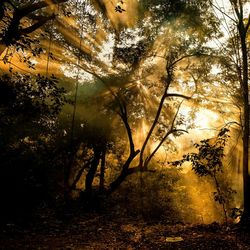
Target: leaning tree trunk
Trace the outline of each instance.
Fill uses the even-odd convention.
[[[140,151],[139,150],[131,152],[127,159],[122,168],[122,170],[119,176],[110,184],[110,189],[109,187],[108,194],[109,194],[113,193],[121,184],[126,178],[126,177],[134,172],[138,172],[136,171],[140,169],[140,165],[139,167],[129,168],[131,164],[131,163],[134,159],[139,153]]]

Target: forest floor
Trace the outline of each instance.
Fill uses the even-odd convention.
[[[216,223],[208,225],[199,225],[178,223],[174,224],[164,223],[164,221],[153,221],[137,218],[116,216],[109,214],[88,213],[82,214],[67,213],[62,216],[52,216],[48,213],[43,213],[31,223],[26,223],[25,225],[7,224],[1,227],[0,244],[0,249],[6,250],[13,249],[18,249],[22,250],[31,249],[47,249],[51,250],[55,249],[70,250],[93,249],[100,250],[105,249],[109,250],[116,249],[151,249],[155,250],[160,249],[211,249],[215,250],[220,249],[250,249],[250,233],[245,230],[240,230],[235,227],[227,228],[223,227]]]

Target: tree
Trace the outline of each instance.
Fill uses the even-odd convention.
[[[203,57],[202,48],[198,48],[189,50],[189,46],[195,46],[191,40],[189,44],[186,40],[186,46],[178,46],[174,43],[169,45],[169,50],[166,59],[166,68],[165,72],[166,76],[162,78],[160,84],[162,84],[163,88],[158,86],[161,94],[160,102],[157,102],[155,114],[150,120],[151,123],[142,144],[140,149],[135,150],[133,138],[132,134],[132,130],[129,124],[127,103],[130,102],[125,100],[127,98],[131,95],[130,90],[126,89],[123,91],[123,95],[112,93],[117,101],[119,109],[118,113],[124,123],[129,141],[130,153],[125,163],[122,167],[122,171],[115,181],[110,186],[110,192],[114,191],[125,179],[129,175],[141,171],[149,171],[148,166],[155,155],[160,148],[166,141],[170,135],[180,136],[182,134],[187,132],[186,130],[177,127],[183,125],[183,122],[179,116],[179,112],[183,101],[177,102],[176,109],[170,117],[169,113],[165,118],[165,122],[160,121],[165,115],[163,111],[175,98],[179,98],[188,100],[192,98],[192,93],[190,96],[180,93],[169,93],[169,90],[176,84],[175,79],[175,71],[178,71],[178,63],[184,63],[185,60],[193,57],[197,59]],[[146,147],[149,143],[151,139],[156,139],[158,144],[155,147],[151,152],[145,152]],[[177,44],[182,44],[182,36],[178,37],[178,25],[175,30],[176,31],[175,42],[178,41]],[[136,166],[130,167],[135,158],[139,153],[139,161]],[[156,136],[157,131],[161,130],[160,136]],[[186,67],[186,71],[188,69],[192,72],[192,67]],[[179,74],[181,74],[181,70],[179,68]],[[189,76],[189,80],[192,75],[191,73]]]
[[[153,25],[148,25],[142,21],[133,27],[128,27],[127,23],[123,23],[124,18],[119,18],[119,15],[128,15],[129,10],[117,14],[117,24],[110,17],[113,10],[109,8],[107,3],[101,3],[94,0],[95,4],[86,4],[86,8],[82,5],[82,12],[76,12],[76,21],[69,30],[67,22],[60,21],[58,29],[67,42],[70,53],[79,59],[76,64],[72,59],[67,64],[73,68],[77,65],[79,72],[90,74],[95,84],[99,86],[103,84],[103,89],[99,95],[108,90],[116,105],[115,109],[123,122],[129,143],[129,152],[125,161],[121,166],[121,171],[116,180],[110,186],[110,190],[115,190],[129,174],[140,171],[146,171],[152,159],[171,134],[178,135],[186,131],[176,126],[181,124],[178,113],[180,103],[177,99],[190,99],[192,94],[186,95],[180,93],[170,92],[170,88],[177,84],[174,71],[180,69],[176,65],[184,64],[189,65],[189,59],[202,57],[207,52],[203,45],[213,34],[212,30],[216,25],[213,18],[209,19],[213,15],[209,11],[209,5],[203,2],[196,5],[191,2],[185,3],[181,1],[158,1],[154,3],[145,1],[140,2],[142,20],[149,18]],[[153,83],[157,91],[152,92],[152,99],[156,106],[147,111],[144,107],[142,112],[148,113],[147,118],[150,124],[150,128],[142,145],[136,149],[132,131],[139,125],[131,125],[131,116],[129,112],[139,115],[140,111],[135,108],[130,111],[129,98],[135,95],[135,102],[139,103],[142,93],[134,93],[137,86],[142,86],[147,89],[151,81],[147,79],[148,75],[153,75],[149,68],[154,64],[149,61],[146,68],[144,64],[149,57],[151,61],[161,58],[162,69],[164,73]],[[112,57],[108,62],[101,61],[96,52],[99,44],[105,41],[105,37],[109,42],[114,42]],[[96,40],[87,35],[84,41],[78,22],[84,23],[83,29],[86,33],[90,31],[95,34]],[[154,140],[159,142],[152,152],[148,153],[148,144]],[[161,53],[154,47],[157,39],[162,40],[163,49]],[[206,12],[206,19],[211,20],[208,25],[203,25],[201,14]],[[93,14],[96,10],[103,14],[95,19]],[[175,111],[165,111],[175,102]],[[101,39],[97,40],[101,28],[105,29]],[[139,163],[131,167],[139,154],[140,156]],[[139,35],[139,42],[130,42],[132,37],[136,40]],[[101,103],[109,103],[111,98],[108,98]],[[109,32],[114,38],[108,40]],[[129,82],[133,83],[132,88],[127,86]],[[159,103],[154,95],[161,99]],[[165,116],[165,123],[160,119]],[[77,39],[69,39],[75,35]],[[171,26],[177,28],[171,31]],[[162,35],[157,35],[159,30]],[[189,37],[192,32],[193,38]],[[160,135],[155,135],[160,131]],[[171,35],[173,39],[170,42]],[[63,59],[67,62],[67,58]]]
[[[194,153],[188,153],[187,155],[183,155],[183,157],[180,161],[171,162],[171,165],[178,167],[179,165],[180,167],[186,162],[190,162],[192,166],[192,170],[200,177],[209,176],[213,183],[216,191],[213,192],[214,200],[220,204],[222,208],[224,215],[224,221],[227,227],[228,225],[228,219],[229,213],[227,208],[227,204],[230,197],[235,191],[230,188],[223,189],[221,184],[219,180],[219,175],[224,172],[223,159],[225,156],[225,148],[228,141],[229,135],[229,128],[223,127],[215,138],[206,139],[194,144],[194,147],[199,151]]]
[[[242,126],[243,134],[242,138],[243,142],[243,186],[244,208],[244,212],[242,218],[242,222],[245,223],[245,222],[249,223],[250,219],[250,187],[249,164],[249,125],[249,117],[250,113],[249,106],[249,89],[248,85],[249,79],[249,68],[248,63],[249,55],[249,50],[247,41],[247,37],[249,29],[250,23],[250,15],[247,16],[244,5],[247,1],[238,0],[240,1],[230,0],[229,3],[234,14],[234,17],[230,17],[230,14],[220,10],[226,22],[232,21],[232,29],[229,28],[227,29],[233,53],[234,53],[234,58],[228,59],[232,61],[237,75],[237,79],[240,86],[240,94],[242,99],[243,105],[243,109]],[[219,10],[219,7],[211,2],[214,7]],[[227,27],[230,26],[226,23]]]
[[[0,94],[1,98],[0,103],[0,134],[1,140],[0,144],[1,170],[1,183],[0,190],[2,199],[1,214],[4,220],[15,216],[27,214],[43,200],[47,202],[50,196],[49,191],[49,173],[51,173],[51,165],[55,165],[55,160],[54,149],[59,130],[57,132],[57,117],[66,101],[64,88],[58,87],[58,81],[55,77],[47,78],[40,75],[36,77],[25,74],[17,73],[11,75],[5,74],[0,77]],[[15,184],[8,188],[8,192],[6,192],[6,188],[12,180]]]
[[[47,1],[39,1],[37,2],[31,1],[24,3],[16,1],[9,0],[5,0],[1,2],[0,7],[1,26],[0,33],[0,56],[4,52],[7,47],[11,45],[16,45],[20,48],[29,48],[29,44],[33,39],[28,36],[35,31],[40,28],[49,21],[54,19],[56,17],[53,11],[55,9],[55,5],[66,2],[68,0],[55,0],[50,3]],[[27,21],[30,25],[28,26],[26,25]],[[44,12],[43,9],[47,9]]]
[[[242,91],[243,102],[244,106],[243,123],[243,167],[244,199],[244,212],[242,218],[243,222],[245,219],[249,224],[250,220],[250,186],[249,165],[249,137],[250,133],[249,120],[250,116],[249,101],[249,93],[248,80],[249,82],[248,55],[249,50],[247,47],[247,36],[250,24],[250,13],[245,22],[244,17],[243,7],[244,1],[235,2],[237,1],[230,1],[233,7],[237,17],[237,28],[240,39],[241,51],[241,66],[239,69],[239,78]]]
[[[94,126],[95,125],[90,126],[86,123],[81,135],[81,138],[77,140],[79,143],[77,148],[76,146],[76,150],[81,150],[84,152],[79,157],[75,152],[73,162],[71,162],[71,168],[69,173],[69,176],[64,180],[68,182],[68,188],[67,193],[70,199],[71,192],[77,190],[77,184],[85,174],[84,188],[83,192],[86,199],[91,201],[93,194],[93,182],[97,172],[99,165],[100,166],[99,190],[101,194],[105,189],[104,185],[105,179],[105,159],[106,153],[109,148],[109,144],[111,140],[109,133],[109,128],[104,125],[100,128],[98,125]],[[95,130],[99,130],[99,132],[95,132]],[[78,162],[78,164],[75,163]]]
[[[194,80],[191,73],[195,65],[199,67],[198,61],[208,53],[204,45],[213,35],[216,25],[207,2],[201,1],[197,4],[191,1],[159,1],[133,1],[138,4],[134,10],[128,6],[125,11],[116,13],[114,6],[111,6],[109,1],[70,1],[70,8],[74,15],[70,17],[58,18],[53,23],[53,34],[57,39],[54,53],[58,62],[73,83],[67,94],[72,97],[73,111],[69,114],[72,118],[64,128],[67,140],[67,164],[62,164],[65,168],[65,184],[69,190],[75,187],[83,172],[86,176],[85,188],[90,194],[93,187],[93,181],[101,161],[102,164],[102,184],[104,179],[103,175],[105,148],[95,142],[98,138],[92,138],[92,142],[86,139],[86,136],[78,131],[82,124],[82,120],[87,119],[86,123],[95,128],[94,124],[89,121],[94,117],[102,115],[111,123],[118,124],[114,111],[119,115],[125,133],[121,135],[123,142],[128,144],[125,160],[119,164],[119,172],[109,187],[110,192],[114,191],[124,180],[130,174],[142,171],[152,171],[151,166],[154,158],[159,149],[170,144],[170,135],[178,136],[186,132],[184,121],[179,112],[183,100],[190,100],[196,90]],[[86,143],[92,151],[90,159],[83,157],[81,167],[76,170],[71,166],[75,164],[74,159],[82,143]],[[145,136],[139,143],[135,138],[135,130],[142,131],[140,125],[143,120],[147,124]],[[90,118],[84,112],[84,107],[89,107],[83,102],[88,102],[96,106],[89,112],[94,111]],[[141,19],[130,22],[135,10],[139,13]],[[68,182],[72,171],[74,177],[72,186],[68,186]],[[102,55],[109,44],[111,48],[108,56]],[[92,86],[90,93],[84,87],[88,84]],[[114,132],[117,128],[111,127],[108,132]],[[112,108],[106,108],[110,105],[111,99],[114,104]],[[192,87],[188,86],[188,82],[192,82]],[[71,112],[72,108],[67,107]],[[47,10],[51,14],[52,10]]]

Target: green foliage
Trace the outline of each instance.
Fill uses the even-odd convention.
[[[54,77],[49,78],[39,75],[33,76],[17,73],[10,75],[5,74],[0,77],[0,138],[1,178],[0,193],[3,205],[2,208],[7,217],[14,214],[19,215],[24,213],[27,214],[43,199],[47,199],[49,195],[50,178],[53,168],[63,163],[61,154],[55,154],[55,152],[60,146],[56,145],[59,132],[56,125],[57,117],[61,110],[62,106],[66,103],[65,90],[59,86],[58,80]],[[5,194],[7,185],[9,187],[7,194]]]
[[[162,89],[167,83],[166,74],[175,75],[172,80],[174,87],[181,84],[178,94],[191,80],[185,74],[194,72],[193,68],[198,66],[200,75],[205,76],[210,70],[211,65],[197,66],[196,60],[177,65],[178,61],[191,56],[198,60],[209,51],[205,46],[209,38],[216,33],[216,23],[207,1],[159,0],[154,1],[144,0],[138,2],[142,11],[140,20],[135,27],[116,27],[115,22],[109,19],[108,12],[101,1],[68,1],[67,5],[58,8],[58,22],[46,26],[42,32],[28,33],[26,27],[30,24],[34,32],[56,17],[46,7],[32,10],[21,18],[15,17],[15,8],[5,0],[0,6],[0,40],[8,49],[2,61],[6,64],[10,63],[15,53],[20,51],[23,55],[20,60],[31,69],[35,67],[33,58],[45,52],[39,45],[42,38],[45,45],[51,35],[47,57],[64,67],[69,65],[71,73],[75,73],[76,63],[83,70],[78,72],[77,79],[79,86],[77,101],[73,101],[77,111],[72,123],[72,107],[68,105],[69,113],[64,112],[61,122],[61,130],[56,125],[62,107],[67,102],[64,89],[58,86],[58,79],[53,76],[49,78],[41,75],[33,76],[16,73],[2,76],[0,80],[0,148],[2,157],[7,186],[11,178],[21,186],[23,182],[32,188],[42,182],[39,177],[47,173],[48,168],[58,166],[62,169],[69,161],[69,154],[73,154],[76,176],[84,167],[89,173],[91,159],[94,153],[89,156],[86,152],[105,147],[115,155],[119,163],[117,167],[119,172],[127,150],[126,131],[121,129],[121,123],[113,117],[120,105],[106,93],[108,87],[118,95],[124,110],[128,110],[127,119],[133,134],[137,132],[142,120],[152,124],[158,106],[158,97],[162,96]],[[215,143],[211,140],[204,140],[194,145],[198,152],[185,155],[181,161],[172,164],[177,166],[187,161],[192,162],[192,168],[198,176],[212,176],[216,182],[217,192],[214,192],[214,199],[220,204],[225,204],[232,191],[223,192],[217,184],[216,176],[223,171],[223,160],[228,131],[225,127],[218,136]],[[146,210],[151,210],[153,203],[157,216],[165,208],[168,201],[159,186],[170,184],[165,189],[171,191],[177,174],[160,179],[162,174],[155,174],[153,178],[144,177],[146,185],[143,196]],[[158,118],[157,132],[151,136],[153,142],[160,141],[171,127],[183,126],[187,123],[180,114],[171,126],[170,122],[179,103],[170,98],[162,107],[167,111]],[[158,71],[159,65],[154,65],[154,60],[161,57],[161,49],[164,53],[164,57],[170,64],[176,61],[175,66],[159,70],[159,80],[146,76]],[[100,56],[107,45],[113,46],[110,56],[110,66]],[[94,84],[81,79],[84,69],[97,79]],[[17,8],[38,3],[38,1],[17,1],[12,1]],[[170,152],[175,149],[170,140],[166,140],[164,147]],[[116,9],[120,18],[126,14],[128,10],[121,7]],[[19,175],[12,176],[12,172],[23,173],[22,179],[17,182]],[[72,16],[72,20],[60,19],[60,15]],[[143,79],[141,87],[134,84],[138,78]],[[45,23],[35,26],[41,17],[45,19]],[[129,202],[137,202],[141,196],[140,194]],[[184,132],[175,131],[172,136],[178,136]],[[73,86],[69,91],[69,95],[74,96]],[[202,81],[195,73],[191,75]],[[78,45],[78,37],[83,37]],[[152,62],[148,62],[147,57],[152,58]],[[113,167],[109,172],[116,172]],[[136,192],[130,190],[131,196]],[[55,58],[52,53],[56,49]],[[62,130],[65,135],[59,135]],[[10,73],[14,72],[10,66]]]
[[[182,160],[173,162],[171,164],[175,166],[180,166],[185,162],[191,162],[192,166],[192,168],[198,176],[208,176],[206,175],[213,176],[217,173],[223,171],[223,162],[222,162],[224,155],[224,149],[227,141],[230,136],[228,135],[229,129],[225,128],[223,128],[220,132],[215,140],[215,143],[212,143],[213,139],[209,139],[203,140],[199,143],[195,143],[194,146],[197,150],[198,148],[198,153],[190,153],[186,155],[184,155]]]
[[[175,201],[176,197],[180,196],[178,191],[178,187],[180,180],[179,171],[175,169],[163,169],[160,171],[156,171],[153,173],[139,173],[132,175],[124,181],[119,190],[119,192],[114,192],[109,203],[111,211],[115,209],[120,216],[142,216],[146,219],[154,219],[158,220],[163,219],[171,223],[181,220],[179,212],[183,209],[179,207],[183,204],[177,204]]]
[[[11,147],[15,144],[17,144],[26,137],[31,141],[35,140],[36,141],[42,136],[49,135],[52,131],[55,125],[55,121],[63,106],[67,102],[64,89],[58,86],[58,79],[53,76],[49,78],[39,75],[35,77],[26,74],[14,73],[16,74],[9,75],[5,74],[0,77],[0,135],[2,139],[0,145],[6,151],[9,146]]]
[[[28,75],[17,73],[10,75],[5,74],[0,78],[1,83],[0,87],[1,103],[1,110],[5,115],[12,114],[20,114],[24,112],[27,115],[32,115],[33,117],[39,115],[40,117],[44,115],[51,117],[57,115],[60,111],[62,107],[66,102],[65,94],[65,90],[58,86],[58,79],[52,75],[52,77],[48,78],[44,76],[38,74],[37,77],[32,77]]]
[[[226,207],[226,205],[232,197],[232,195],[236,193],[236,191],[229,187],[223,189],[221,184],[218,180],[218,175],[223,172],[223,160],[226,143],[229,137],[228,132],[229,134],[229,128],[223,128],[218,134],[216,138],[203,140],[199,143],[195,143],[194,146],[199,151],[196,153],[190,153],[183,156],[183,159],[170,163],[174,166],[181,166],[185,162],[191,162],[192,166],[192,170],[200,177],[209,176],[211,177],[216,189],[213,193],[214,200],[219,203],[222,207],[224,213],[225,221],[226,225],[227,223],[228,213]]]

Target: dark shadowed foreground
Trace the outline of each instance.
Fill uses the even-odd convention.
[[[240,230],[234,226],[225,228],[216,223],[208,225],[196,225],[179,223],[175,224],[170,224],[163,221],[150,221],[143,219],[128,217],[121,217],[116,215],[91,213],[91,214],[80,215],[74,211],[73,213],[67,213],[60,217],[54,216],[49,212],[37,218],[35,223],[29,224],[22,226],[14,224],[7,224],[1,227],[0,245],[0,249],[78,249],[146,249],[250,249],[250,233],[245,230]],[[167,238],[174,241],[179,240],[178,242],[166,242]]]

